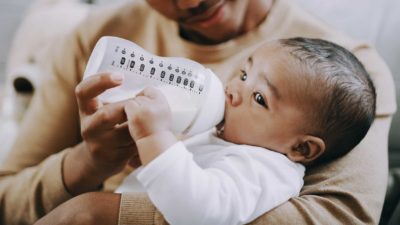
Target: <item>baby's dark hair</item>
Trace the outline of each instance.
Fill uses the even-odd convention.
[[[312,163],[316,164],[332,160],[346,154],[358,144],[366,135],[375,117],[376,101],[376,94],[374,86],[369,75],[362,64],[351,52],[340,46],[330,42],[321,39],[299,38],[291,38],[289,39],[282,39],[278,42],[283,46],[288,47],[289,55],[293,56],[306,73],[309,78],[305,83],[307,86],[305,91],[308,100],[312,101],[312,107],[307,111],[307,118],[311,119],[312,123],[308,127],[309,134],[320,138],[325,142],[325,152]]]

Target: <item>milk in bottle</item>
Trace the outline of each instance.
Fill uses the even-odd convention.
[[[146,51],[134,43],[120,38],[107,36],[109,37],[102,37],[97,43],[89,59],[84,75],[84,79],[100,72],[119,72],[124,74],[125,78],[123,82],[120,86],[110,89],[101,94],[99,98],[102,102],[111,103],[132,98],[148,86],[153,86],[159,89],[165,96],[172,112],[172,130],[177,133],[191,135],[205,131],[211,128],[220,122],[223,118],[225,97],[222,83],[212,71],[203,67],[198,63],[188,59],[175,57],[162,57],[154,55]]]

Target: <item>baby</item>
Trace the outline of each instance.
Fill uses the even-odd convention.
[[[324,163],[344,155],[352,149],[363,139],[374,119],[376,95],[374,87],[362,64],[350,52],[335,44],[317,39],[294,38],[275,41],[264,44],[249,57],[236,77],[227,84],[225,89],[226,101],[224,122],[216,129],[179,142],[170,129],[171,123],[171,113],[165,98],[156,88],[148,87],[138,96],[129,102],[125,108],[131,135],[135,141],[143,167],[133,173],[135,182],[144,188],[151,200],[171,225],[199,224],[210,225],[245,224],[291,198],[299,195],[302,186],[305,165]]]

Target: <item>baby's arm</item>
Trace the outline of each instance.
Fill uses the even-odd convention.
[[[125,111],[128,119],[129,129],[131,135],[135,141],[138,149],[140,159],[143,165],[145,166],[173,144],[178,141],[170,129],[171,119],[171,113],[166,99],[160,91],[153,87],[147,87],[135,98],[125,105]]]

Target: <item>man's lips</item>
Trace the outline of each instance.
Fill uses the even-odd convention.
[[[196,16],[191,17],[187,18],[185,22],[184,23],[188,25],[193,25],[197,24],[202,26],[206,26],[213,23],[214,22],[216,22],[222,17],[223,13],[223,2],[221,1],[213,6],[203,13]]]

